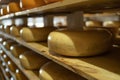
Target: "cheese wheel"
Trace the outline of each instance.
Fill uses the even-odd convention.
[[[10,78],[11,76],[11,75],[8,68],[5,68],[5,72],[7,77]]]
[[[19,56],[21,64],[25,69],[35,70],[40,68],[41,66],[47,62],[48,62],[48,58],[47,60],[46,58],[42,56],[37,53],[31,51],[27,51],[29,52],[26,52],[22,54]]]
[[[15,13],[16,12],[21,11],[20,4],[15,2],[10,2],[7,7],[8,11],[11,13]]]
[[[85,24],[86,27],[101,27],[102,26],[102,22],[98,21],[86,21]]]
[[[17,27],[14,26],[10,27],[10,34],[16,37],[19,37],[20,35],[20,29],[22,29],[22,27]]]
[[[13,57],[19,58],[19,55],[27,51],[29,51],[29,49],[21,45],[16,44],[18,45],[13,45],[10,47],[11,53],[15,56]]]
[[[5,53],[3,56],[4,61],[7,63],[10,59]]]
[[[9,60],[7,63],[9,70],[15,73],[15,72],[17,68],[17,67],[13,62]]]
[[[17,44],[15,41],[9,40],[7,40],[3,42],[3,46],[8,50],[10,50],[10,46]]]
[[[44,5],[45,4],[44,0],[21,0],[23,10],[24,9],[29,9],[33,8]]]
[[[53,62],[49,62],[47,63],[40,68],[39,73],[40,80],[87,80],[85,79],[80,76],[79,76],[76,74],[72,72],[57,64]]]
[[[64,30],[51,32],[48,38],[48,45],[50,52],[56,53],[61,55],[68,56],[90,56],[99,54],[103,53],[107,51],[111,48],[112,40],[112,36],[110,32],[105,30],[99,29],[101,30],[92,30],[80,31],[76,31]]]
[[[17,68],[15,74],[16,80],[28,80],[24,74],[18,69]]]
[[[54,2],[63,1],[61,0],[44,0],[46,4],[52,3]]]
[[[55,30],[55,28],[51,27],[44,27],[42,28],[24,28],[20,30],[20,36],[21,36],[23,40],[30,42],[31,41],[47,41],[47,38],[49,34],[51,31]]]
[[[2,12],[3,10],[3,15],[4,15],[8,14],[7,7],[1,8],[3,9]]]
[[[4,26],[4,32],[8,33],[9,35],[10,33],[10,27],[12,26]]]
[[[103,21],[103,26],[106,27],[120,27],[120,21],[105,21],[104,23]]]

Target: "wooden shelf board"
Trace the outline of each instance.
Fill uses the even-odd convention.
[[[2,66],[0,66],[0,67],[5,78],[5,80],[9,80],[9,79],[6,74]]]
[[[40,80],[38,76],[36,76],[36,75],[33,71],[27,70],[24,69],[21,65],[19,59],[16,58],[8,51],[1,45],[0,45],[3,50],[5,51],[8,56],[18,67],[24,74],[29,80]]]
[[[79,58],[81,57],[76,58],[72,58],[61,56],[55,54],[51,54],[49,51],[49,50],[46,46],[39,44],[41,43],[36,43],[34,42],[28,43],[24,41],[20,38],[16,38],[11,36],[11,35],[6,34],[2,34],[5,36],[16,41],[17,42],[23,45],[40,54],[50,59],[59,64],[76,73],[90,80],[119,80],[120,78],[120,68],[119,70],[120,66],[119,62],[120,60],[120,48],[112,48],[110,52],[106,52],[108,53],[103,55],[98,56],[82,58],[83,57]]]
[[[12,17],[11,14],[6,15],[1,17],[0,20],[7,18],[9,18],[23,15],[27,15],[35,13],[43,14],[42,15],[46,13],[54,13],[58,12],[56,13],[64,12],[68,12],[81,11],[90,12],[94,12],[98,10],[98,12],[101,12],[102,10],[106,11],[105,10],[113,9],[111,10],[119,8],[119,12],[120,10],[120,1],[118,0],[91,0],[93,1],[89,0],[65,0],[61,1],[54,3],[46,5],[31,9],[23,11],[17,12],[12,14]]]

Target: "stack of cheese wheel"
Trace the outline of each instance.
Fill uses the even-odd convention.
[[[112,36],[110,32],[106,30],[98,29],[96,30],[91,30],[81,31],[65,30],[60,30],[52,32],[50,34],[48,38],[48,45],[49,49],[51,52],[66,56],[90,56],[99,54],[103,53],[107,51],[111,48],[112,38]]]
[[[25,9],[29,9],[33,8],[44,5],[45,4],[44,0],[21,0],[21,2],[22,6],[21,6],[23,10]]]
[[[4,32],[8,33],[9,35],[10,33],[10,27],[12,26],[4,26]]]
[[[86,21],[85,24],[86,27],[101,27],[102,26],[102,22],[98,21]]]
[[[17,68],[15,74],[16,80],[29,80],[25,77],[27,76],[23,76],[25,75],[18,69]]]
[[[41,67],[40,72],[39,70],[39,74],[40,80],[87,80],[82,77],[72,72],[57,64],[53,62],[49,62],[47,63]]]
[[[19,37],[20,35],[20,29],[22,29],[22,27],[11,26],[10,29],[10,34],[16,37]]]
[[[15,72],[17,68],[17,67],[13,62],[9,60],[7,63],[9,70],[15,73]]]
[[[20,34],[23,39],[24,40],[29,42],[32,41],[47,41],[47,38],[50,32],[56,29],[57,28],[51,27],[45,27],[41,28],[23,28],[20,30]]]
[[[19,56],[21,64],[25,69],[34,70],[38,70],[41,66],[47,62],[49,62],[47,61],[49,60],[44,57],[32,51],[27,51],[29,52],[26,52],[22,54]]]
[[[20,4],[16,2],[10,2],[7,7],[7,8],[9,12],[10,13],[14,13],[20,11],[21,11]]]
[[[29,49],[21,45],[17,44],[16,45],[12,45],[10,48],[11,52],[14,56],[14,57],[19,58],[19,55],[27,51],[29,51]]]
[[[4,45],[6,49],[9,50],[10,50],[10,46],[15,45],[13,44],[17,44],[15,41],[11,40],[7,40],[3,42],[3,47]]]
[[[52,3],[54,2],[63,1],[61,0],[44,0],[46,4]]]

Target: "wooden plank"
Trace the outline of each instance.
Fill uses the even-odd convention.
[[[18,67],[24,74],[29,80],[40,80],[38,76],[36,76],[36,75],[33,71],[27,70],[24,69],[21,65],[19,59],[15,58],[12,54],[11,56],[11,53],[8,51],[0,44],[1,48],[5,51],[8,56]]]
[[[119,62],[120,60],[120,48],[118,47],[113,47],[110,52],[108,52],[104,55],[97,56],[91,57],[87,57],[81,58],[83,57],[79,58],[81,57],[76,58],[72,58],[61,56],[54,54],[52,54],[50,53],[48,48],[40,43],[36,43],[34,42],[28,43],[24,41],[20,38],[16,38],[6,34],[2,34],[4,35],[8,35],[6,36],[8,37],[27,47],[36,52],[39,54],[40,54],[52,60],[57,63],[74,72],[90,80],[120,80],[120,68],[119,70],[120,66]]]

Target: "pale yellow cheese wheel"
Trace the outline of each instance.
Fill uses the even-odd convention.
[[[17,68],[15,74],[16,80],[28,80],[24,74],[18,69]]]
[[[98,21],[86,21],[85,24],[86,27],[102,27],[102,22]]]
[[[22,8],[25,9],[29,9],[33,8],[44,5],[45,4],[44,0],[21,0]]]
[[[15,73],[15,72],[17,68],[17,67],[13,62],[9,60],[7,63],[9,70]]]
[[[8,11],[11,13],[12,13],[16,12],[21,11],[20,4],[16,2],[10,2],[7,7]]]
[[[24,74],[18,69],[17,68],[15,74],[16,80],[28,80]]]
[[[98,30],[92,30],[80,31],[76,31],[64,30],[51,32],[48,38],[48,46],[51,53],[53,53],[51,52],[66,56],[90,56],[99,54],[103,53],[107,51],[111,48],[112,40],[112,36],[110,32],[105,30],[99,29],[100,30],[96,29]]]
[[[47,62],[49,62],[47,61],[49,60],[44,57],[40,55],[39,54],[32,51],[27,51],[29,52],[26,52],[22,54],[19,56],[21,64],[25,69],[35,70],[40,68],[41,66]]]
[[[61,1],[63,0],[44,0],[46,4],[56,2]]]
[[[47,63],[40,68],[39,73],[40,80],[87,80],[82,77],[74,73],[59,65],[53,62],[49,62]]]
[[[50,32],[56,29],[52,27],[50,27],[36,28],[26,28],[28,27],[21,29],[20,32],[20,36],[21,36],[23,40],[30,42],[31,41],[47,41],[47,38]]]
[[[12,26],[4,26],[4,32],[8,33],[9,35],[10,33],[10,27]]]
[[[15,41],[11,40],[7,40],[3,42],[3,46],[8,50],[10,50],[10,47],[13,45],[17,44]]]
[[[103,23],[103,27],[120,27],[120,21],[104,21]]]
[[[20,35],[20,30],[23,28],[21,27],[11,26],[10,29],[10,34],[16,37],[19,37]]]
[[[17,44],[18,45],[13,45],[10,47],[11,53],[15,56],[13,57],[19,58],[19,55],[27,51],[29,51],[29,49],[21,45]]]

